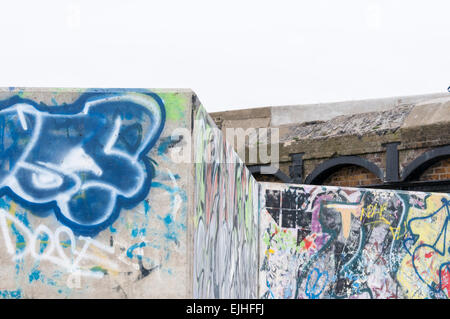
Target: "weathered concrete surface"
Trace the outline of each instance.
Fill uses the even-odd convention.
[[[0,298],[17,298],[257,298],[257,283],[259,185],[225,139],[191,90],[11,88],[0,90],[0,233]]]
[[[450,121],[450,97],[448,96],[425,101],[417,104],[416,104],[406,119],[402,127],[405,129],[414,127],[434,125],[434,124],[447,123],[447,125]]]
[[[271,120],[271,107],[263,107],[265,108],[245,109],[234,111],[229,111],[210,113],[211,116],[219,128],[224,127],[239,127],[245,129],[250,128],[265,127],[270,126]]]
[[[322,139],[332,137],[348,135],[361,136],[371,133],[375,133],[379,135],[394,132],[401,127],[406,118],[413,108],[412,106],[405,106],[379,112],[374,112],[358,114],[337,116],[330,120],[321,122],[305,123],[294,126],[290,126],[280,127],[287,132],[281,134],[281,142],[294,140],[311,139]]]
[[[240,127],[244,128],[253,127],[258,128],[258,124],[252,124],[252,120],[257,120],[257,123],[263,123],[263,118],[269,127],[277,127],[285,125],[296,125],[307,122],[322,121],[326,121],[334,118],[338,116],[375,112],[379,112],[419,103],[442,97],[448,97],[448,93],[435,93],[433,94],[427,94],[411,96],[403,96],[360,100],[336,102],[332,103],[319,103],[299,105],[277,106],[245,109],[211,113],[212,118],[218,123],[222,123],[222,127]]]
[[[443,97],[447,95],[446,93],[439,93],[435,94],[431,94],[412,96],[406,96],[375,99],[371,99],[330,103],[322,103],[306,105],[274,107],[272,109],[272,118],[271,125],[276,126],[319,120],[328,120],[338,116],[363,113],[384,111],[400,107],[417,103],[434,98]]]
[[[193,92],[188,90],[57,89],[23,88],[11,88],[0,91],[0,207],[1,234],[0,247],[0,296],[7,298],[184,298],[192,296],[192,254],[188,253],[192,246],[187,239],[188,212],[192,204],[191,188],[192,178],[192,163],[174,163],[169,154],[172,148],[185,149],[188,145],[187,140],[171,140],[174,129],[185,128],[190,133]],[[117,194],[128,202],[119,208],[118,201],[113,194]],[[143,192],[136,193],[137,187],[142,179],[145,185]],[[140,176],[141,163],[146,163],[145,174]],[[109,217],[101,217],[110,212],[109,204],[116,206]],[[89,214],[98,214],[98,218],[87,218]],[[156,132],[153,127],[162,127]],[[128,187],[124,181],[132,183]]]

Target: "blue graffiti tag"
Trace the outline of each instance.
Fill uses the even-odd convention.
[[[149,92],[131,92],[123,91],[89,92],[82,95],[72,104],[65,104],[58,106],[49,106],[16,96],[0,103],[0,196],[7,195],[39,216],[44,217],[53,211],[60,222],[69,227],[78,235],[94,236],[112,224],[119,216],[121,208],[132,208],[144,199],[150,189],[154,171],[153,165],[146,155],[160,136],[165,122],[165,109],[162,101],[156,94]]]
[[[407,225],[407,229],[412,236],[404,240],[403,246],[412,258],[412,264],[415,272],[419,279],[427,285],[433,292],[437,292],[441,291],[443,282],[442,281],[442,272],[446,267],[449,271],[450,265],[449,257],[450,253],[450,248],[447,250],[448,240],[447,235],[449,220],[450,222],[450,203],[446,198],[442,198],[442,206],[434,212],[426,216],[412,218]],[[446,214],[442,227],[437,235],[433,245],[422,243],[416,247],[413,253],[410,252],[406,244],[412,240],[413,244],[419,240],[419,234],[415,234],[411,228],[411,224],[417,221],[425,220],[434,218],[438,213]],[[438,271],[439,282],[435,282],[429,272],[426,273],[418,270],[419,266],[416,262],[420,251],[424,251],[430,253],[435,253],[437,257]],[[433,272],[435,269],[431,269]]]
[[[305,293],[308,297],[310,299],[317,299],[321,295],[325,288],[328,282],[328,273],[327,271],[321,272],[318,268],[314,268],[308,275],[308,276],[305,289]],[[313,274],[316,274],[315,279],[311,285],[311,279]],[[320,284],[319,285],[319,280],[323,277],[324,277],[324,281]]]

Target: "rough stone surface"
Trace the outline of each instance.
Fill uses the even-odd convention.
[[[360,136],[367,134],[385,135],[387,133],[393,133],[400,128],[406,118],[411,110],[413,106],[405,106],[394,109],[380,112],[363,113],[359,114],[338,116],[328,121],[303,123],[298,126],[292,125],[288,134],[281,137],[281,142],[292,140],[313,139],[322,139],[332,137],[343,136],[347,135]]]

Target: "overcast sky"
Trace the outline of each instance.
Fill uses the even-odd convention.
[[[25,1],[1,1],[0,14],[1,41],[0,54],[0,86],[109,87],[192,88],[209,112],[250,107],[312,103],[440,92],[445,92],[450,84],[450,1],[374,0],[271,1],[235,0],[218,1],[208,0],[164,0],[160,1],[138,0],[55,0]]]

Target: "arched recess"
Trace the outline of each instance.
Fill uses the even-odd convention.
[[[384,174],[381,168],[380,168],[375,164],[365,159],[358,156],[342,156],[327,160],[319,165],[309,174],[305,180],[305,184],[313,184],[318,185],[322,184],[324,180],[333,173],[341,168],[349,165],[353,165],[362,167],[373,173],[376,176],[382,181],[384,180]]]
[[[415,180],[428,168],[439,161],[450,157],[450,145],[436,148],[426,152],[415,159],[409,164],[404,168],[401,174],[401,181],[410,181]]]
[[[275,167],[271,165],[255,165],[253,166],[247,166],[247,167],[252,174],[271,175],[276,177],[281,182],[288,183],[292,182],[291,181],[290,177],[283,173],[282,171]]]

